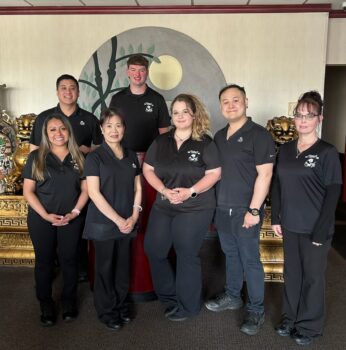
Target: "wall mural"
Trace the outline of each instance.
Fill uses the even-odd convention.
[[[225,123],[219,111],[218,92],[226,83],[223,73],[213,57],[203,46],[188,36],[178,31],[160,27],[140,27],[129,30],[111,38],[95,51],[83,69],[79,78],[80,86],[80,94],[79,103],[81,107],[93,113],[99,117],[100,111],[108,106],[111,98],[115,93],[128,85],[128,80],[126,74],[126,62],[130,55],[136,53],[142,54],[150,61],[148,85],[163,95],[169,107],[174,97],[180,93],[193,93],[202,99],[210,112],[212,119],[213,133],[225,125]]]

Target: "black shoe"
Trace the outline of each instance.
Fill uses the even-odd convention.
[[[264,322],[265,318],[265,313],[249,312],[248,311],[241,326],[240,331],[248,335],[256,335],[259,331]]]
[[[205,303],[206,308],[211,311],[218,312],[228,310],[235,310],[240,309],[243,305],[243,300],[239,297],[240,298],[236,298],[230,297],[227,293],[218,294],[215,298],[210,300]]]
[[[125,309],[120,311],[120,319],[123,324],[128,324],[132,321],[133,317],[132,319],[131,314],[129,310],[130,309]]]
[[[78,275],[78,281],[79,283],[88,282],[88,276],[87,272],[81,271],[80,271]]]
[[[296,344],[304,346],[306,345],[310,345],[312,343],[313,339],[313,338],[302,334],[297,330],[295,328],[295,330],[291,332],[291,335],[294,340],[295,340]]]
[[[292,322],[291,322],[286,318],[282,320],[280,324],[275,327],[275,330],[277,334],[283,337],[290,336],[292,332],[293,329]]]
[[[168,317],[172,315],[177,312],[178,308],[177,306],[169,306],[165,309],[164,313],[165,317]]]
[[[181,322],[179,321],[184,321],[188,319],[188,317],[184,315],[180,312],[178,308],[177,309],[177,310],[173,313],[167,317],[170,321]]]
[[[55,325],[56,321],[56,316],[54,314],[42,313],[40,319],[41,325],[45,327],[50,327]]]
[[[112,330],[117,331],[121,329],[122,325],[120,321],[121,320],[109,320],[109,321],[105,323],[105,324],[107,328]]]
[[[67,311],[63,312],[62,316],[63,320],[63,321],[68,322],[70,322],[76,319],[78,315],[78,311],[77,310],[73,310],[71,311]]]

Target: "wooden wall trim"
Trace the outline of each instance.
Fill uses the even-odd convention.
[[[292,13],[315,12],[344,12],[342,11],[331,11],[331,4],[306,4],[304,5],[264,5],[232,6],[145,6],[64,6],[58,7],[54,6],[12,7],[0,7],[0,15],[66,15],[71,14],[75,15],[96,14],[202,14],[225,13]]]

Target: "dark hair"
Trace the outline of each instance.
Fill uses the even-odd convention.
[[[79,84],[76,78],[71,75],[67,74],[64,74],[59,77],[58,78],[56,82],[56,89],[58,89],[59,85],[62,80],[70,80],[74,81],[78,89],[79,89]]]
[[[46,118],[43,124],[41,141],[38,149],[38,153],[33,163],[32,172],[34,178],[39,181],[44,181],[44,171],[46,167],[46,155],[50,152],[51,144],[49,140],[47,128],[48,128],[48,124],[52,119],[56,119],[61,121],[68,131],[69,137],[67,145],[68,150],[81,175],[83,171],[84,158],[79,150],[77,143],[76,143],[72,127],[68,118],[61,114],[52,114]]]
[[[131,55],[127,62],[127,67],[129,68],[130,65],[137,65],[144,66],[147,70],[149,66],[149,62],[144,56],[137,54],[133,54],[135,55]]]
[[[219,101],[221,97],[221,96],[226,90],[234,88],[237,89],[243,93],[246,98],[246,93],[245,88],[240,86],[236,84],[231,84],[229,85],[228,85],[221,89],[219,93]]]
[[[126,128],[126,126],[124,118],[124,114],[121,109],[114,107],[112,108],[108,108],[102,111],[101,115],[100,116],[100,121],[99,119],[100,126],[103,126],[104,123],[112,117],[115,116],[119,117],[124,127]]]
[[[294,114],[296,114],[299,107],[305,104],[309,112],[312,112],[312,109],[317,110],[317,114],[320,115],[322,114],[323,102],[321,96],[318,91],[314,90],[306,92],[305,93],[301,95],[294,110]]]

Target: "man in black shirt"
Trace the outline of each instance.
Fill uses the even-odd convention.
[[[155,138],[161,133],[167,132],[170,125],[170,119],[167,107],[163,96],[146,85],[148,74],[148,60],[144,57],[140,55],[132,55],[127,62],[127,73],[130,83],[129,87],[122,90],[113,96],[110,103],[110,108],[115,107],[121,109],[125,117],[126,128],[123,142],[128,148],[138,152],[146,152],[149,147]]]
[[[141,165],[146,151],[157,136],[168,131],[170,126],[170,118],[167,106],[163,96],[149,87],[146,83],[148,75],[149,62],[143,55],[131,55],[127,62],[127,73],[130,83],[130,85],[113,96],[109,106],[111,108],[115,107],[120,109],[123,113],[126,127],[123,142],[124,146],[136,152]],[[149,263],[144,253],[143,243],[147,220],[153,203],[155,199],[155,192],[143,177],[143,183],[142,187],[143,191],[142,201],[143,211],[139,222],[138,235],[133,246],[132,277],[130,292],[136,292],[131,295],[136,295],[138,299],[147,300],[154,298]]]
[[[78,82],[72,75],[64,74],[58,78],[56,83],[57,95],[59,102],[57,106],[40,113],[36,119],[30,138],[30,152],[38,148],[41,140],[42,127],[45,119],[52,114],[61,114],[69,118],[73,130],[74,136],[81,152],[85,154],[90,153],[92,144],[97,145],[101,144],[103,140],[98,119],[91,113],[79,107],[77,103],[79,95],[79,87]]]
[[[225,292],[205,304],[210,311],[236,310],[243,306],[241,291],[245,275],[249,300],[246,306],[247,313],[241,327],[242,332],[249,335],[257,334],[264,321],[264,273],[259,254],[259,235],[261,223],[263,216],[263,204],[269,189],[275,157],[274,143],[269,133],[261,126],[253,122],[246,114],[246,110],[248,102],[244,88],[237,85],[229,85],[220,91],[219,97],[222,114],[228,120],[228,125],[216,133],[214,140],[219,151],[222,170],[222,176],[217,188],[217,206],[215,220],[222,249],[226,257],[226,283]]]

